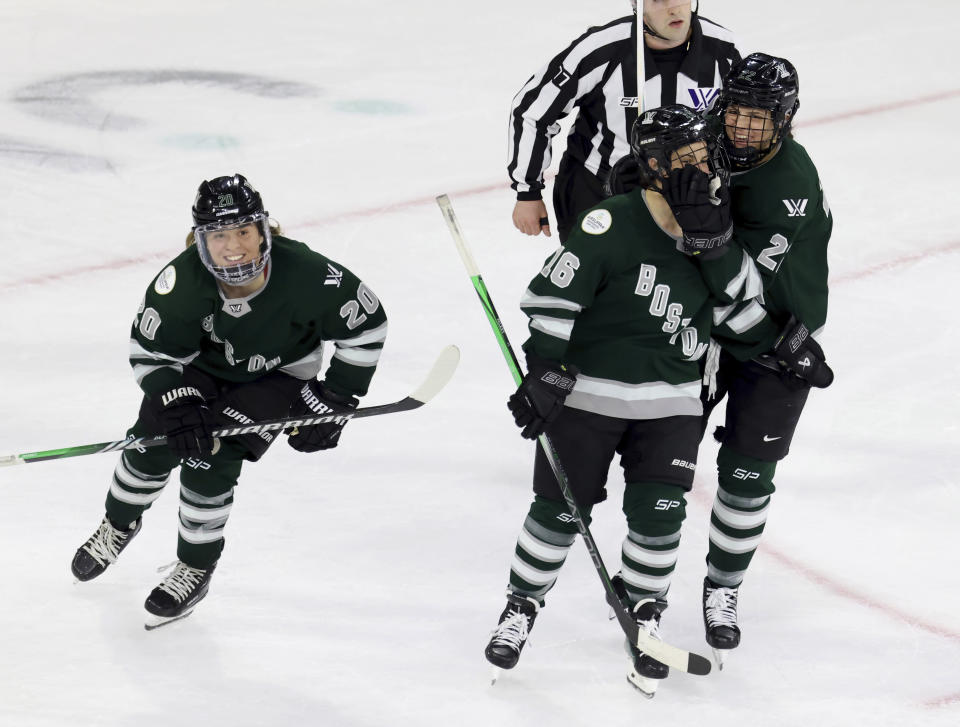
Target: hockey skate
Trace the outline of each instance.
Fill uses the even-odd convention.
[[[661,680],[665,679],[669,673],[669,667],[655,660],[637,649],[636,646],[626,641],[627,652],[630,656],[632,661],[631,668],[627,676],[627,681],[648,698],[652,698],[655,694]],[[667,605],[666,601],[647,598],[638,602],[632,609],[632,615],[641,631],[645,632],[652,637],[659,640],[659,627],[662,612],[666,609]]]
[[[712,647],[715,661],[719,669],[723,670],[725,653],[737,647],[740,641],[740,630],[738,626],[737,605],[739,587],[725,587],[715,584],[705,577],[703,588],[703,616],[707,643]]]
[[[205,569],[193,568],[178,560],[172,564],[172,572],[149,594],[144,606],[148,613],[144,629],[152,630],[178,620],[185,618],[191,614],[196,606],[207,594],[211,578],[217,564]]]
[[[76,552],[71,563],[71,570],[75,578],[80,582],[92,580],[104,572],[108,566],[116,561],[120,553],[138,533],[142,524],[142,517],[138,519],[126,529],[119,528],[105,515],[97,530]]]
[[[486,659],[493,665],[491,684],[495,683],[501,669],[512,669],[517,663],[521,652],[527,640],[541,605],[536,599],[518,594],[508,593],[506,607],[500,616],[498,625],[493,631],[485,652]]]

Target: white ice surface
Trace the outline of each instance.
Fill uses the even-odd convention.
[[[577,543],[518,667],[490,688],[482,648],[499,611],[514,541],[529,501],[532,446],[518,436],[504,404],[513,384],[432,197],[449,192],[515,348],[526,338],[518,297],[554,244],[515,233],[505,178],[506,116],[511,96],[538,66],[588,26],[623,14],[627,0],[454,3],[212,0],[155,2],[11,0],[0,7],[0,198],[3,202],[0,280],[0,455],[117,439],[131,422],[140,397],[126,361],[128,327],[145,286],[181,247],[198,181],[239,170],[252,179],[287,232],[356,270],[386,303],[392,330],[367,402],[392,401],[416,385],[444,343],[460,345],[464,359],[452,383],[425,410],[352,423],[336,451],[306,457],[281,444],[242,477],[222,559],[209,597],[187,621],[150,634],[142,630],[142,600],[159,579],[154,568],[174,559],[177,497],[173,486],[149,512],[142,533],[116,566],[94,583],[74,584],[67,568],[73,552],[98,523],[115,456],[101,454],[0,470],[0,726],[311,725],[773,725],[954,725],[960,722],[960,494],[956,469],[960,366],[953,292],[960,279],[956,191],[960,6],[946,1],[889,2],[704,0],[704,13],[738,31],[741,49],[773,52],[793,59],[803,81],[797,134],[817,162],[836,217],[831,253],[831,316],[823,343],[838,377],[832,389],[812,394],[789,458],[780,468],[768,531],[741,593],[743,642],[723,671],[702,679],[676,674],[647,702],[628,687],[620,637],[584,548]],[[673,642],[705,652],[699,610],[715,448],[704,446],[664,630]],[[615,568],[623,531],[620,471],[613,469],[608,503],[596,509],[594,531],[609,565]],[[188,80],[196,72],[255,74],[300,95],[275,98]],[[149,81],[174,69],[186,80]]]

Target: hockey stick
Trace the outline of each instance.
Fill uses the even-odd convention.
[[[666,665],[691,674],[704,675],[710,672],[711,664],[708,659],[653,638],[639,628],[618,597],[589,528],[582,516],[553,445],[547,434],[541,434],[538,439],[604,587],[606,599],[631,643],[654,659]],[[447,195],[440,195],[436,199],[502,351],[515,383],[519,386],[523,377],[519,362],[514,352],[473,257],[466,243],[450,201]]]
[[[639,7],[635,7],[636,17],[636,63],[637,85],[637,107],[638,117],[643,114],[644,109],[645,65],[645,37],[642,2],[640,2]]]
[[[392,403],[360,408],[349,413],[309,417],[290,417],[263,421],[241,426],[224,428],[213,431],[212,436],[218,438],[318,424],[340,419],[362,418],[412,410],[421,407],[432,399],[450,380],[459,362],[459,349],[451,344],[443,349],[424,380],[416,390],[404,398]],[[0,466],[33,463],[55,459],[163,445],[167,437],[162,436],[130,437],[123,440],[83,445],[72,447],[4,456],[0,457]]]

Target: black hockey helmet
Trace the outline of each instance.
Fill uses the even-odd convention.
[[[269,224],[269,213],[265,211],[260,195],[243,175],[236,174],[203,181],[200,185],[192,208],[194,237],[202,262],[213,275],[223,282],[232,285],[239,285],[255,278],[265,269],[272,246],[271,234]],[[207,243],[208,236],[213,232],[240,228],[251,224],[256,225],[260,233],[260,256],[258,260],[229,266],[217,266],[211,257]]]
[[[707,161],[711,176],[718,176],[724,179],[728,176],[728,165],[719,141],[706,122],[696,111],[684,105],[673,104],[642,112],[632,127],[631,138],[631,152],[638,164],[641,186],[648,189],[657,189],[661,181],[668,177],[677,152],[684,147],[702,142],[706,144]],[[650,160],[655,160],[656,165],[651,165]]]
[[[752,53],[731,68],[724,80],[723,87],[708,112],[708,118],[717,130],[734,170],[745,170],[755,166],[786,137],[799,107],[799,79],[795,68],[788,60],[763,53]],[[770,111],[769,126],[763,126],[761,143],[754,145],[742,140],[739,146],[735,134],[742,107]],[[734,115],[728,119],[730,108],[735,106]],[[741,121],[741,127],[745,129],[747,124]]]

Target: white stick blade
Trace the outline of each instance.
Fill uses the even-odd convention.
[[[431,400],[439,391],[443,389],[452,377],[458,365],[460,358],[459,349],[454,345],[449,345],[443,349],[424,381],[409,397],[425,403]]]

